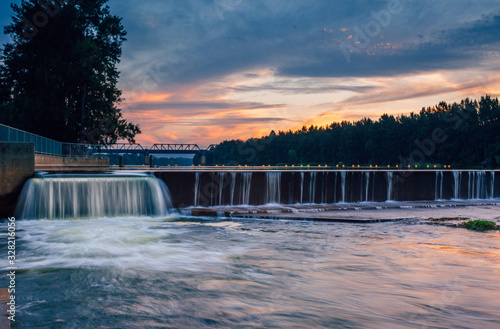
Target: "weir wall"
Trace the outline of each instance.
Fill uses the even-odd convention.
[[[9,216],[13,213],[18,196],[27,180],[33,175],[35,166],[34,151],[34,144],[30,143],[16,142],[0,142],[0,218]]]
[[[470,171],[448,170],[444,171],[424,170],[380,171],[256,171],[252,172],[238,171],[159,171],[153,174],[164,181],[170,190],[174,207],[181,208],[192,206],[239,205],[243,204],[258,205],[269,203],[291,204],[300,203],[327,203],[377,201],[419,201],[461,199],[491,199],[500,197],[500,179],[498,171]]]
[[[65,157],[40,154],[35,154],[35,144],[31,142],[0,142],[0,219],[13,215],[18,198],[26,181],[33,176],[35,170],[52,171],[60,171],[103,170],[109,169],[109,159],[105,158],[81,157]]]

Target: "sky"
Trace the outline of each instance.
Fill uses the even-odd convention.
[[[432,1],[398,0],[383,1],[363,0],[339,1],[331,0],[109,0],[111,13],[123,18],[123,24],[128,33],[118,68],[121,72],[119,86],[125,99],[119,106],[127,120],[141,125],[142,134],[135,139],[144,146],[159,143],[196,143],[203,147],[226,140],[265,136],[272,131],[298,129],[305,125],[326,125],[344,120],[358,120],[365,117],[376,119],[384,113],[396,115],[418,112],[421,108],[435,105],[441,101],[454,102],[466,98],[479,98],[486,93],[497,98],[500,92],[500,1],[474,1],[452,0]],[[0,20],[3,27],[10,22],[10,10],[8,0],[0,2]],[[7,36],[0,36],[0,43],[10,42]]]

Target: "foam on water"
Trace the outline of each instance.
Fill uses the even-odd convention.
[[[204,247],[196,248],[197,241],[193,241],[189,236],[188,229],[177,225],[178,215],[173,214],[166,217],[118,218],[98,218],[78,221],[70,220],[53,220],[19,221],[18,226],[23,232],[19,236],[18,244],[23,246],[22,250],[27,250],[18,254],[18,264],[20,268],[37,270],[61,268],[90,268],[143,269],[157,271],[167,271],[175,269],[182,269],[192,271],[201,270],[204,265],[222,263],[221,250]]]

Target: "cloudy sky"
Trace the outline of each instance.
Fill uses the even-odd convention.
[[[160,142],[197,143],[203,146],[229,139],[259,137],[273,130],[297,129],[304,125],[325,125],[335,121],[359,119],[365,117],[378,118],[382,113],[400,114],[418,111],[424,106],[432,106],[443,100],[449,102],[458,101],[466,97],[477,98],[486,93],[496,97],[500,95],[500,1],[465,1],[461,0],[437,1],[398,0],[384,1],[362,0],[343,1],[318,0],[109,0],[110,12],[121,17],[128,34],[119,68],[121,72],[120,85],[126,100],[120,105],[126,118],[141,125],[143,133],[136,140],[144,145]],[[0,4],[2,25],[8,25],[10,12],[7,0]],[[10,40],[3,35],[0,40],[3,44]]]

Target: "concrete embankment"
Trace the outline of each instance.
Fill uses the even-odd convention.
[[[31,143],[17,143],[7,142],[9,143],[0,142],[0,218],[7,217],[13,213],[19,195],[25,182],[34,174],[35,166],[34,145]]]
[[[109,168],[109,158],[81,157],[64,157],[48,155],[36,154],[35,157],[35,170],[40,171],[61,171],[84,170],[100,170]]]
[[[109,159],[105,158],[81,157],[63,157],[39,154],[35,154],[34,143],[18,142],[0,142],[0,218],[5,218],[13,215],[18,198],[26,181],[31,178],[36,170],[43,171],[96,171],[109,169]]]

